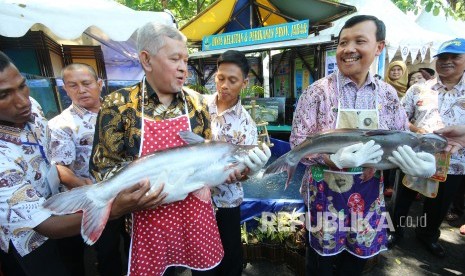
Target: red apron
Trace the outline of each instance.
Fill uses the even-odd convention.
[[[203,201],[189,193],[189,196],[184,200],[160,206],[154,210],[145,210],[133,214],[133,225],[129,273],[131,275],[162,275],[168,266],[182,266],[197,270],[208,270],[219,264],[224,254],[222,245],[217,226],[211,201]],[[141,156],[157,151],[180,146],[186,143],[178,137],[179,131],[190,130],[188,115],[184,115],[176,118],[159,121],[154,121],[143,118],[143,134]]]

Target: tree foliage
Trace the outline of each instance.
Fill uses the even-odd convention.
[[[446,17],[451,17],[460,20],[465,20],[465,4],[463,0],[445,0],[447,1],[439,0],[392,0],[403,12],[412,11],[417,15],[423,8],[428,12],[432,12],[436,17],[442,10]]]
[[[215,1],[213,0],[116,0],[120,3],[135,10],[154,11],[162,11],[166,9],[170,10],[173,14],[178,22],[179,26],[183,25],[202,11],[212,3]]]
[[[174,15],[181,27],[183,25],[188,21],[207,8],[207,7],[216,0],[117,0],[118,2],[135,10],[156,11],[162,11],[165,9],[169,9]],[[465,21],[465,0],[390,0],[393,2],[404,12],[411,11],[417,14],[423,9],[436,15],[438,15],[442,11],[446,16]],[[378,0],[370,0],[374,2]]]

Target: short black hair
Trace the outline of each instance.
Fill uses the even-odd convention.
[[[217,67],[218,67],[223,63],[232,63],[237,65],[241,70],[245,79],[248,75],[250,70],[250,66],[247,59],[243,53],[239,51],[233,50],[229,50],[220,55],[220,56],[217,61]]]
[[[350,28],[359,23],[366,21],[373,21],[375,24],[377,29],[376,32],[376,41],[379,42],[385,40],[386,34],[386,28],[384,22],[377,18],[377,17],[370,15],[358,15],[352,17],[346,21],[344,25],[341,29],[339,33],[339,38],[340,36],[342,31],[347,28]]]
[[[12,61],[4,52],[0,51],[0,72],[3,72],[4,69],[12,65],[13,65],[13,63]]]

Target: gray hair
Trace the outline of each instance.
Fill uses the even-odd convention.
[[[165,42],[165,37],[185,42],[187,42],[187,38],[180,31],[173,27],[155,22],[149,22],[142,27],[138,29],[137,36],[137,49],[139,53],[144,50],[148,52],[152,55],[156,55],[160,49],[164,46]]]
[[[81,69],[87,69],[96,81],[98,80],[98,77],[96,72],[94,68],[91,66],[87,64],[81,63],[72,63],[66,66],[61,70],[61,75],[64,83],[64,73],[67,71],[73,71]]]

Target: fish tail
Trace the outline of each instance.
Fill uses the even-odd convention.
[[[287,189],[294,174],[296,170],[296,167],[298,166],[289,166],[287,170],[288,172],[288,177],[286,181],[285,187],[284,191],[285,190]]]
[[[93,200],[88,197],[87,195],[92,193],[91,189],[95,188],[94,184],[89,186],[84,186],[72,189],[72,190],[54,195],[44,202],[43,207],[51,211],[53,214],[60,215],[70,214],[82,211],[83,215],[81,225],[81,235],[86,243],[90,245],[94,244],[97,241],[104,229],[111,210],[112,200],[111,200],[106,204],[95,204]]]
[[[288,187],[291,180],[293,176],[297,166],[297,164],[293,165],[292,164],[288,162],[288,158],[287,158],[289,153],[287,153],[281,156],[267,167],[264,173],[264,175],[274,174],[279,173],[285,171],[287,171],[288,175],[287,181],[286,182],[285,189]]]

